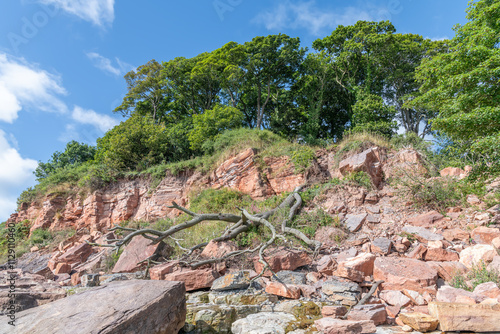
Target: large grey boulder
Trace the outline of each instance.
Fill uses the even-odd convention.
[[[64,334],[68,333],[77,334],[108,334],[112,333],[157,334],[176,334],[184,326],[186,314],[185,293],[184,284],[180,282],[133,280],[127,281],[113,282],[105,286],[97,287],[84,292],[45,305],[20,312],[16,316],[16,334]],[[10,333],[14,328],[4,320],[0,325],[0,333]]]
[[[291,314],[280,312],[261,312],[263,313],[252,314],[242,319],[235,321],[232,325],[231,329],[233,334],[285,334],[288,325],[296,321],[296,317]]]

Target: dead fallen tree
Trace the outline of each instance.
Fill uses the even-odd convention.
[[[180,264],[193,269],[227,260],[231,258],[245,254],[258,252],[259,262],[263,264],[263,269],[255,279],[263,275],[270,267],[264,256],[264,251],[274,243],[277,238],[285,240],[287,235],[291,235],[305,243],[316,255],[322,244],[316,240],[312,240],[299,230],[289,226],[302,204],[302,199],[299,193],[303,187],[297,187],[282,203],[272,210],[256,214],[250,214],[245,208],[238,208],[241,213],[240,215],[219,213],[215,214],[198,214],[173,202],[169,208],[173,208],[183,212],[192,217],[189,221],[173,226],[165,231],[161,231],[153,229],[138,229],[116,226],[109,230],[131,232],[122,239],[107,240],[112,244],[91,244],[100,247],[111,247],[116,251],[128,244],[134,237],[141,236],[150,240],[154,244],[161,242],[168,238],[172,239],[184,252]],[[179,232],[197,225],[205,221],[222,221],[230,224],[222,235],[211,240],[215,242],[227,241],[235,238],[239,235],[246,232],[252,227],[265,226],[271,233],[271,238],[254,248],[234,251],[217,258],[206,259],[199,261],[190,257],[197,250],[202,250],[209,244],[206,242],[187,248],[182,247],[174,236]],[[268,220],[280,210],[288,209],[288,213],[279,224],[275,225]]]

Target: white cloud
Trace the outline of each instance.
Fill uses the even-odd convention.
[[[91,61],[95,67],[105,72],[118,76],[126,73],[136,68],[126,62],[122,62],[119,58],[115,58],[117,66],[113,65],[111,60],[97,53],[93,52],[90,52],[85,54]]]
[[[91,125],[95,127],[104,133],[105,132],[120,123],[117,119],[106,115],[99,114],[92,110],[86,110],[76,105],[72,113],[72,118],[76,121],[82,124],[86,124]]]
[[[6,220],[10,214],[14,212],[16,208],[16,201],[18,190],[26,187],[29,185],[34,183],[34,176],[32,173],[37,166],[37,162],[31,159],[23,158],[7,139],[7,135],[4,131],[0,130],[0,222]]]
[[[111,24],[114,20],[114,0],[37,0],[40,2],[47,5],[53,5],[69,13],[77,16],[84,20],[91,22],[96,25],[101,27],[107,24]]]
[[[66,108],[65,104],[57,96],[66,94],[65,90],[60,84],[60,77],[39,69],[34,66],[29,64],[22,59],[14,59],[8,56],[4,53],[0,53],[0,121],[11,123],[18,117],[18,113],[25,107],[29,108],[34,107],[42,111],[65,112]]]
[[[269,30],[277,30],[286,28],[299,29],[299,28],[306,29],[313,35],[320,35],[326,29],[333,29],[339,25],[348,25],[353,24],[359,20],[372,21],[377,10],[374,8],[369,11],[363,9],[352,7],[347,7],[337,12],[320,8],[316,4],[314,0],[309,1],[286,1],[276,6],[274,9],[262,12],[253,20],[255,23],[264,25]]]

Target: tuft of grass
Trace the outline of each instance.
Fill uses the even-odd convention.
[[[465,275],[455,275],[452,279],[450,283],[451,286],[469,291],[473,291],[477,286],[483,283],[492,282],[497,283],[495,284],[500,285],[500,273],[495,270],[488,270],[486,265],[483,261],[479,265],[473,266],[469,272]]]
[[[342,183],[351,185],[364,187],[364,188],[368,190],[372,190],[374,187],[372,183],[371,178],[367,173],[363,171],[361,171],[357,172],[351,173],[347,175],[342,179]]]

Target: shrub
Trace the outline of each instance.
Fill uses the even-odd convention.
[[[483,261],[479,265],[473,266],[469,272],[465,275],[455,275],[452,279],[450,283],[451,286],[469,291],[473,291],[477,286],[483,283],[492,282],[497,283],[495,284],[500,285],[500,273],[495,270],[488,270],[486,265]]]

